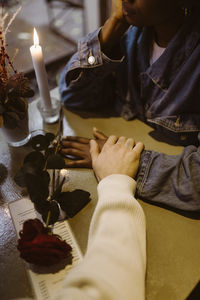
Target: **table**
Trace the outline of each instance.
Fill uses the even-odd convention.
[[[145,212],[147,223],[147,265],[146,296],[147,300],[184,300],[188,295],[200,278],[200,222],[197,220],[189,219],[175,213],[159,207],[148,204],[139,200]],[[27,147],[19,148],[9,148],[0,133],[0,169],[7,177],[0,186],[0,268],[1,272],[0,289],[0,299],[5,300],[12,299],[16,297],[32,297],[33,295],[23,262],[19,257],[18,251],[16,249],[16,236],[9,212],[8,207],[9,202],[20,198],[26,193],[13,182],[13,176],[19,168],[26,153],[31,150]],[[173,155],[181,153],[182,147],[172,146],[155,140],[148,134],[152,129],[138,120],[126,121],[121,118],[83,118],[76,114],[64,109],[64,135],[76,135],[88,137],[92,136],[92,129],[94,126],[108,135],[112,134],[123,135],[129,137],[133,137],[138,141],[142,138],[147,150],[151,149]],[[70,189],[80,188],[90,192],[92,200],[87,207],[86,207],[70,221],[71,226],[82,251],[85,252],[86,248],[89,223],[96,204],[97,198],[96,188],[97,184],[92,171],[87,169],[71,169],[69,174],[70,178],[69,185]],[[36,107],[36,100],[29,105],[30,129],[43,129],[55,132],[58,125],[43,125],[40,115]],[[51,95],[58,98],[58,89],[54,89]]]

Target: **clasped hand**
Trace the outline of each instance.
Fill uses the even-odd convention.
[[[123,136],[118,139],[116,136],[113,135],[108,138],[101,151],[101,153],[97,143],[94,139],[90,141],[90,152],[92,160],[92,166],[98,180],[99,181],[108,176],[114,174],[121,174],[126,175],[131,177],[135,177],[138,169],[140,155],[144,147],[143,143],[139,142],[135,145],[135,141],[131,138],[127,138]]]
[[[66,156],[74,156],[75,160],[69,160],[65,163],[67,167],[78,167],[93,168],[96,173],[98,179],[101,180],[102,178],[111,174],[124,174],[133,177],[135,177],[138,168],[140,155],[144,147],[143,143],[140,142],[135,145],[135,141],[131,138],[120,137],[119,139],[115,136],[110,136],[109,138],[102,133],[94,129],[93,134],[96,139],[92,140],[87,138],[77,137],[73,137],[71,136],[63,138],[62,143],[61,153]]]
[[[63,137],[62,141],[61,150],[60,149],[61,154],[62,154],[67,157],[70,156],[74,157],[74,160],[69,160],[66,162],[66,166],[76,168],[74,167],[80,168],[78,167],[85,168],[92,168],[92,162],[90,152],[90,139],[81,137],[71,136],[67,136],[69,137]],[[107,139],[107,136],[106,136],[102,133],[94,129],[93,134],[99,146],[100,150],[101,150]]]

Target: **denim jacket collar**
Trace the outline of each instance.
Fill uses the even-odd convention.
[[[183,26],[181,28],[178,32],[170,42],[162,56],[151,66],[146,70],[146,74],[164,90],[167,90],[169,86],[175,77],[180,68],[184,63],[190,55],[200,39],[200,21],[196,26],[195,30],[191,32],[191,26],[193,26],[192,18],[190,18],[187,23]],[[189,36],[188,32],[190,30],[191,34]],[[141,37],[141,44],[143,39]],[[189,22],[189,27],[188,25]]]

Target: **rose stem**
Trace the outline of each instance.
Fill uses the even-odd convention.
[[[53,169],[52,180],[52,194],[54,194],[55,190],[55,169]]]
[[[63,131],[63,112],[62,107],[60,110],[59,117],[58,130],[56,135],[57,135],[58,139],[57,148],[56,146],[55,154],[57,153],[60,147],[62,133]]]
[[[51,212],[49,209],[46,222],[46,226],[48,229],[49,225],[49,224]]]
[[[61,169],[57,170],[57,174],[56,183],[56,190],[58,188],[60,181],[60,170]]]

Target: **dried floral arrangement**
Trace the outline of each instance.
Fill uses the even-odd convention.
[[[20,6],[10,19],[8,13],[4,12],[4,4],[2,4],[1,7],[0,32],[0,127],[4,126],[5,128],[12,129],[17,127],[19,121],[25,118],[27,110],[27,102],[25,99],[33,96],[34,94],[33,90],[29,86],[29,82],[22,72],[18,73],[14,66],[13,62],[16,56],[18,51],[16,50],[14,55],[11,59],[7,52],[6,36],[12,23],[21,9]]]

